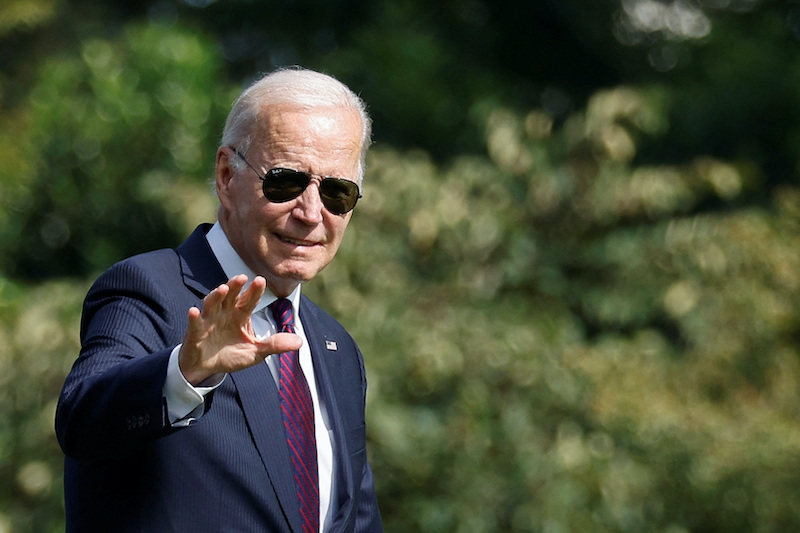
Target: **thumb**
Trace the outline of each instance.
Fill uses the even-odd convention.
[[[260,341],[259,342],[259,352],[266,355],[286,352],[299,349],[303,343],[301,338],[297,335],[293,333],[288,333],[280,332]]]

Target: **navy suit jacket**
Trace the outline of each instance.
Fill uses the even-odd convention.
[[[189,307],[201,306],[204,295],[227,279],[204,237],[210,226],[202,225],[176,250],[161,250],[133,257],[113,266],[96,281],[85,299],[81,329],[82,350],[63,386],[56,417],[57,437],[66,456],[64,482],[67,532],[193,532],[300,532],[300,516],[281,418],[277,388],[266,363],[231,374],[207,399],[204,415],[186,428],[172,428],[167,420],[162,392],[170,351],[183,340]],[[335,469],[332,532],[377,532],[382,530],[370,467],[366,459],[364,414],[366,382],[362,356],[353,339],[336,320],[303,296],[299,310],[311,351],[320,397],[329,414],[334,443]]]

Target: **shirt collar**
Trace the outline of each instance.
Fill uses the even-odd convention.
[[[256,274],[249,268],[234,249],[218,221],[217,221],[207,233],[206,238],[214,254],[228,279],[239,274],[247,274],[248,280],[247,286],[253,280]],[[268,306],[277,299],[277,298],[268,287],[255,309],[254,313]],[[286,297],[292,302],[295,316],[298,316],[298,306],[301,290],[301,284],[298,284],[292,293]]]

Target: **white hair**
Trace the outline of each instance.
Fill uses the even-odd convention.
[[[321,106],[329,106],[355,109],[360,116],[362,127],[361,149],[358,180],[360,184],[364,175],[366,154],[371,142],[371,120],[367,112],[365,102],[344,84],[331,76],[299,67],[279,69],[263,76],[245,89],[234,103],[226,122],[221,141],[224,146],[235,146],[241,153],[246,153],[252,140],[252,136],[262,110],[271,106],[288,104],[311,108]]]

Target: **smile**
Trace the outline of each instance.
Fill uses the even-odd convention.
[[[303,246],[308,247],[316,245],[316,243],[311,241],[296,239],[289,238],[281,235],[276,234],[279,240],[283,242],[299,246]]]

